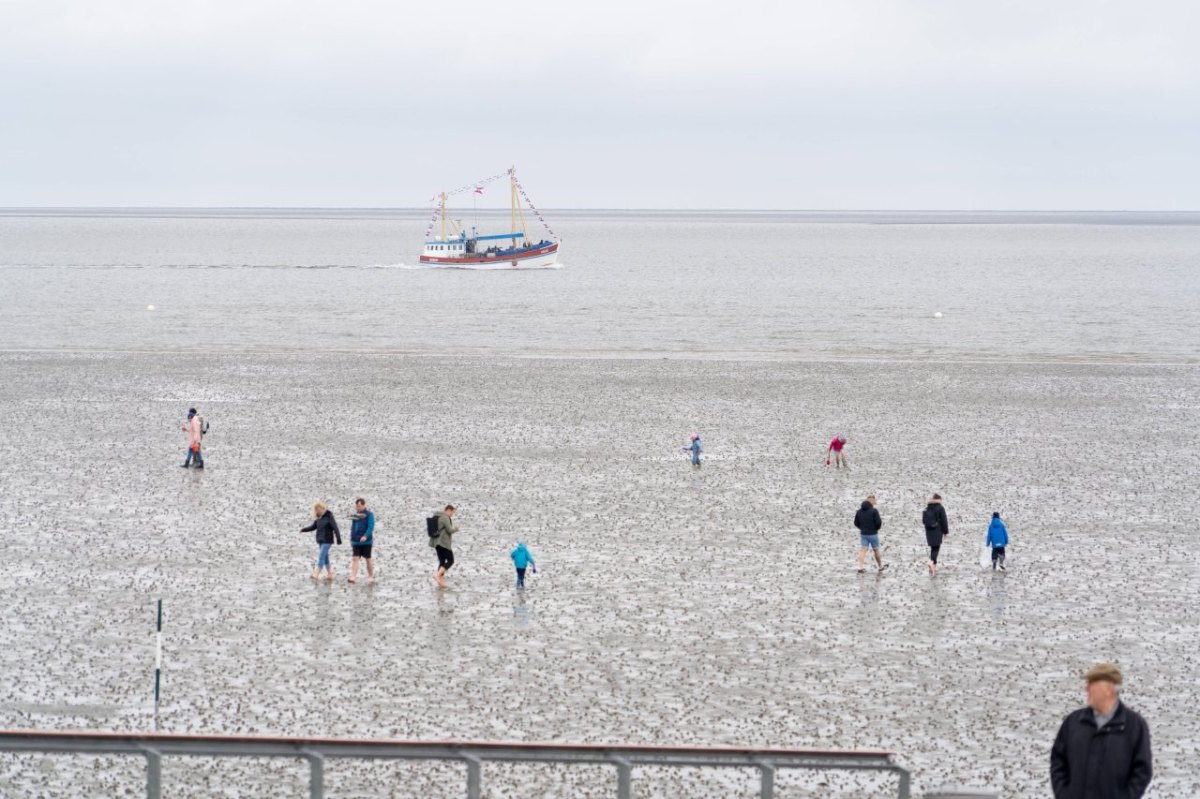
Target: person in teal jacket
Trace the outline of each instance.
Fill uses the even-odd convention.
[[[1009,541],[1007,529],[998,512],[994,512],[987,532],[987,542],[992,552],[992,567],[994,571],[998,566],[1001,571],[1005,570],[1006,547]]]
[[[533,573],[537,574],[536,564],[530,551],[523,542],[519,542],[510,554],[516,570],[516,587],[522,590],[525,586],[525,579],[526,569],[531,566],[533,567]]]

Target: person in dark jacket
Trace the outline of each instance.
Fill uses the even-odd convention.
[[[1107,662],[1093,667],[1084,675],[1088,706],[1073,712],[1064,719],[1051,750],[1050,777],[1055,799],[1141,799],[1152,779],[1152,761],[1150,731],[1144,719],[1119,700],[1118,687],[1124,680],[1118,667]]]
[[[922,515],[922,520],[928,545],[930,549],[930,557],[928,568],[931,575],[937,575],[938,556],[943,540],[949,535],[948,518],[940,494],[934,493]]]
[[[857,559],[859,573],[865,572],[865,561],[868,550],[873,550],[878,572],[882,572],[887,568],[882,562],[880,545],[878,533],[882,526],[881,516],[876,508],[876,499],[873,495],[869,495],[855,514],[854,525],[860,532],[860,548]]]
[[[454,564],[454,557],[452,549],[452,538],[459,528],[452,522],[456,507],[452,505],[447,505],[444,510],[435,514],[437,521],[437,535],[429,538],[429,545],[435,548],[439,565],[433,576],[434,581],[442,588],[446,588],[445,576],[447,572]]]
[[[333,581],[333,573],[329,555],[331,546],[335,543],[341,545],[342,541],[337,523],[331,511],[329,511],[324,503],[319,502],[314,505],[314,523],[301,528],[301,532],[315,532],[315,540],[319,548],[316,566],[310,577],[315,581],[319,579],[321,569],[326,568],[326,581]]]

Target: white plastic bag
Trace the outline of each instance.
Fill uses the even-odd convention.
[[[985,540],[980,550],[979,561],[980,567],[985,569],[991,567],[991,555],[992,549]]]

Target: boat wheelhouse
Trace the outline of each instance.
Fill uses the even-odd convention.
[[[506,172],[450,192],[441,193],[426,231],[424,246],[419,260],[421,264],[434,267],[488,268],[545,268],[555,264],[559,248],[559,241],[516,178],[514,168]],[[509,177],[512,210],[509,232],[480,236],[476,226],[469,232],[446,213],[447,198],[471,190],[474,195],[480,194],[484,185],[504,177]],[[549,235],[534,242],[529,234],[525,216],[525,203]],[[440,221],[440,235],[432,235]]]

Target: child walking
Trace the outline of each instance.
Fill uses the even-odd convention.
[[[519,542],[510,554],[516,570],[516,589],[523,589],[525,586],[525,579],[526,569],[532,565],[534,575],[537,574],[536,564],[532,555],[524,542]]]
[[[998,512],[993,512],[987,534],[987,542],[991,548],[992,569],[995,570],[999,566],[1000,571],[1005,571],[1006,548],[1009,540],[1006,526]]]
[[[691,442],[689,447],[684,449],[691,452],[691,462],[694,468],[701,468],[701,456],[703,449],[700,441],[700,437],[698,433],[691,434]]]

